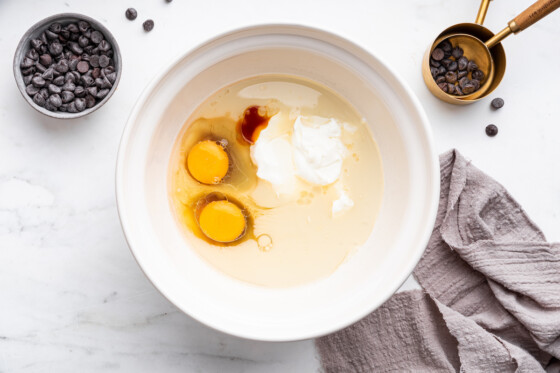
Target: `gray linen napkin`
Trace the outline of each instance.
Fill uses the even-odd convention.
[[[438,215],[427,249],[414,271],[414,275],[424,291],[418,290],[398,293],[378,309],[359,322],[339,332],[317,339],[316,344],[324,371],[332,372],[560,372],[560,298],[560,244],[547,243],[543,234],[502,186],[466,161],[457,151],[453,150],[440,156],[441,180],[441,191]]]

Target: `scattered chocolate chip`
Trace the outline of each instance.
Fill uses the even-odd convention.
[[[491,124],[487,126],[486,125],[485,131],[487,135],[487,136],[492,137],[496,136],[498,133],[498,128],[496,125],[492,124]]]
[[[137,13],[136,9],[132,8],[128,8],[125,13],[126,18],[131,21],[136,19],[137,17]]]
[[[495,109],[499,109],[503,107],[504,105],[504,100],[501,98],[496,98],[491,101],[491,106]]]

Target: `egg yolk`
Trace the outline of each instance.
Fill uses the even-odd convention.
[[[188,155],[187,160],[187,168],[191,175],[198,181],[205,184],[219,184],[228,172],[229,164],[229,159],[227,154],[223,147],[215,142],[210,140],[206,140],[200,142],[193,146]]]
[[[198,220],[199,225],[203,233],[209,238],[215,241],[225,243],[234,241],[241,237],[245,231],[246,227],[246,219],[241,209],[233,203],[224,200],[209,202],[201,211]]]

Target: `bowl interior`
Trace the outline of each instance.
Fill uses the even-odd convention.
[[[122,63],[120,50],[115,38],[106,27],[99,22],[92,18],[84,15],[72,13],[63,13],[48,17],[34,24],[23,36],[18,45],[14,56],[13,65],[14,76],[19,89],[22,95],[31,106],[38,111],[48,116],[61,119],[70,119],[84,116],[98,109],[106,103],[112,95],[116,89],[120,80],[122,69]],[[65,25],[85,19],[91,26],[102,33],[107,41],[111,44],[114,53],[112,57],[117,75],[114,83],[109,93],[102,100],[92,107],[78,113],[58,112],[52,112],[34,103],[32,98],[26,93],[22,75],[20,65],[28,52],[31,48],[30,43],[31,39],[37,39],[52,23],[57,22]]]
[[[305,339],[333,332],[358,320],[380,305],[394,293],[411,272],[422,253],[433,226],[439,195],[439,170],[425,116],[413,95],[383,63],[350,42],[325,32],[298,26],[276,26],[255,27],[236,31],[214,39],[184,56],[154,81],[140,99],[129,120],[122,140],[117,171],[117,195],[122,224],[130,246],[138,262],[156,287],[180,309],[207,325],[228,333],[253,339],[279,341]],[[283,289],[263,288],[238,281],[216,271],[192,250],[178,228],[169,205],[167,191],[167,169],[173,143],[187,117],[209,95],[224,86],[248,77],[268,73],[291,74],[314,80],[333,89],[348,100],[367,120],[381,153],[385,177],[385,193],[377,223],[367,243],[331,276],[307,285]]]

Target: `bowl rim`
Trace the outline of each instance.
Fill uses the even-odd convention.
[[[116,90],[121,78],[122,70],[122,55],[116,39],[110,31],[99,21],[91,17],[78,13],[58,13],[42,19],[31,26],[23,35],[16,48],[13,59],[13,72],[15,81],[19,91],[29,105],[39,112],[50,117],[60,119],[73,119],[85,116],[97,110],[107,102]],[[35,104],[30,96],[25,91],[26,86],[23,81],[23,76],[21,73],[20,64],[25,56],[24,51],[26,52],[31,35],[46,24],[54,22],[64,18],[75,18],[79,20],[85,20],[101,32],[110,43],[114,52],[118,57],[116,62],[115,71],[117,74],[115,82],[106,97],[92,107],[78,113],[58,112],[53,112],[46,109]]]
[[[250,32],[258,32],[262,34],[289,32],[309,37],[310,33],[318,33],[335,41],[343,43],[378,61],[392,76],[404,91],[416,111],[424,133],[433,175],[429,181],[431,185],[431,204],[425,220],[431,228],[435,222],[439,205],[440,181],[440,173],[439,158],[436,153],[433,136],[428,117],[417,96],[401,76],[391,68],[389,64],[360,45],[343,36],[320,28],[297,23],[285,23],[265,23],[235,28],[222,32],[195,45],[171,59],[169,63],[156,74],[141,92],[126,122],[121,138],[118,151],[115,173],[115,195],[119,220],[128,246],[135,260],[148,280],[167,300],[184,313],[204,325],[217,331],[245,339],[266,342],[290,342],[307,340],[324,336],[343,329],[359,321],[377,309],[397,292],[412,273],[424,252],[432,233],[432,229],[425,229],[417,245],[423,249],[417,250],[409,265],[402,272],[407,274],[387,292],[387,296],[381,297],[350,318],[345,318],[337,323],[326,325],[320,330],[310,333],[297,332],[291,337],[264,336],[260,334],[226,327],[222,324],[215,323],[201,315],[195,315],[182,308],[173,301],[171,296],[153,280],[143,266],[132,244],[130,223],[124,204],[124,183],[125,155],[133,126],[138,114],[146,100],[159,83],[175,66],[181,60],[217,42],[221,39]]]

